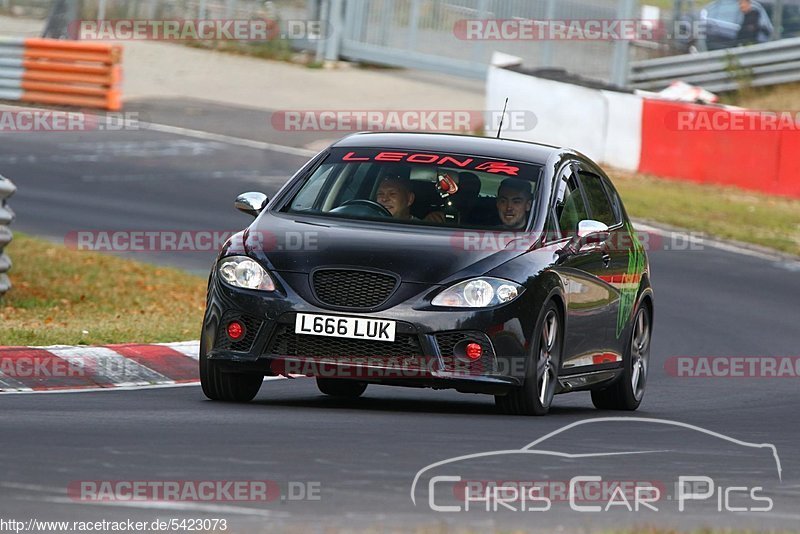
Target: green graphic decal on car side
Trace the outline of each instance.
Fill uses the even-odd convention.
[[[628,319],[632,313],[634,303],[645,264],[645,257],[644,248],[635,231],[630,223],[625,226],[629,234],[632,245],[629,255],[629,259],[627,271],[623,276],[622,283],[620,287],[620,300],[617,320],[616,337],[619,338],[623,330]]]

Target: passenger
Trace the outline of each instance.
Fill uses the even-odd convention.
[[[529,182],[515,178],[506,178],[499,187],[496,202],[497,211],[503,228],[516,230],[520,230],[524,228],[527,222],[529,213],[532,207],[532,195]]]
[[[476,224],[474,211],[477,203],[481,187],[481,183],[479,177],[473,173],[469,172],[461,172],[456,175],[454,179],[458,185],[458,189],[456,193],[451,196],[454,207],[457,209],[461,223],[472,224]],[[445,223],[445,212],[440,210],[432,212],[425,216],[425,220],[430,222],[441,223]]]
[[[397,173],[388,173],[381,179],[376,196],[376,201],[389,211],[394,218],[404,220],[418,220],[410,214],[410,208],[415,200],[415,195],[411,188],[410,179]]]
[[[743,16],[743,21],[737,33],[736,39],[738,44],[748,45],[766,41],[770,36],[771,31],[761,20],[761,14],[752,3],[751,0],[739,0],[739,8]]]

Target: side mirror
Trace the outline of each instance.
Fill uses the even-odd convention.
[[[576,233],[564,248],[557,252],[561,258],[580,253],[585,246],[599,244],[608,240],[610,233],[607,225],[599,221],[586,219],[588,220],[583,220],[578,223]]]
[[[235,201],[235,208],[242,212],[256,217],[266,206],[269,199],[265,194],[258,192],[247,192],[239,195]]]

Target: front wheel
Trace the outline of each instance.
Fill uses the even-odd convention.
[[[504,413],[511,415],[544,415],[548,413],[557,387],[563,335],[557,306],[552,301],[544,308],[537,326],[536,345],[533,352],[534,356],[529,363],[524,385],[510,391],[505,395],[495,397],[496,406]]]
[[[367,383],[345,379],[341,379],[321,378],[319,377],[316,379],[318,388],[322,393],[331,396],[343,398],[357,398],[363,394],[367,387]]]
[[[608,388],[591,392],[592,402],[596,408],[610,410],[625,410],[632,411],[638,408],[644,396],[649,365],[650,343],[652,327],[650,311],[646,304],[637,310],[633,325],[630,344],[626,350],[623,375],[617,382]]]
[[[199,370],[201,386],[206,397],[212,400],[218,400],[230,402],[250,402],[257,394],[263,381],[263,376],[256,374],[246,374],[226,373],[221,370],[218,363],[207,358],[202,339],[199,357]]]

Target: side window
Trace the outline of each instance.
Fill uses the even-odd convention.
[[[577,232],[577,225],[580,221],[588,218],[587,212],[581,192],[577,182],[571,173],[563,176],[559,181],[559,190],[555,206],[555,214],[558,219],[562,237],[571,237]]]
[[[585,191],[592,219],[605,223],[609,227],[613,226],[618,223],[616,211],[613,208],[600,177],[596,175],[584,172],[580,172],[580,179]]]
[[[317,209],[317,200],[322,189],[335,164],[323,164],[306,183],[297,195],[292,203],[291,208],[299,211]]]

